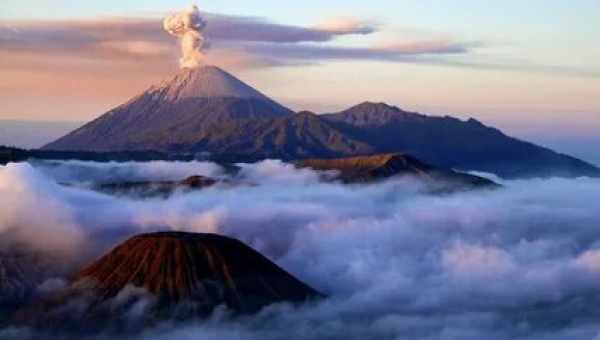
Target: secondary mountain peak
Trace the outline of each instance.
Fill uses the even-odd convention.
[[[358,126],[365,126],[380,125],[388,122],[392,120],[421,119],[423,116],[415,113],[407,112],[395,106],[392,106],[382,102],[368,102],[368,101],[359,104],[339,113],[326,115],[329,118],[335,121],[340,121]]]
[[[385,110],[390,110],[401,111],[401,109],[395,106],[387,104],[388,103],[382,102],[376,102],[366,101],[361,103],[360,103],[350,108],[349,110],[356,109],[364,109]]]
[[[348,183],[356,183],[373,182],[397,176],[410,176],[420,179],[435,192],[448,192],[452,191],[479,188],[496,188],[497,184],[484,178],[455,171],[437,168],[421,161],[410,155],[399,153],[380,154],[330,159],[307,159],[295,163],[300,167],[307,167],[317,170],[334,170],[338,172],[336,179]]]

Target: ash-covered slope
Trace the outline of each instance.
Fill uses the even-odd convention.
[[[472,170],[493,173],[505,178],[562,176],[566,177],[583,176],[600,177],[600,169],[579,159],[558,153],[546,148],[508,136],[497,129],[486,126],[473,118],[466,121],[447,116],[443,117],[430,116],[404,111],[396,107],[381,103],[372,103],[366,102],[339,113],[323,115],[323,119],[328,121],[349,138],[366,143],[379,152],[386,153],[400,152],[409,154],[425,162],[441,168],[451,169]]]
[[[193,146],[206,140],[214,131],[237,125],[239,121],[286,116],[292,114],[290,110],[270,99],[221,69],[213,66],[205,66],[199,68],[183,70],[173,78],[158,86],[154,86],[138,96],[69,134],[43,148],[52,150],[93,151],[154,150],[159,151],[188,151]]]
[[[103,327],[118,327],[137,323],[141,326],[150,323],[168,319],[180,320],[207,317],[217,306],[224,306],[237,313],[253,313],[270,304],[281,302],[302,302],[321,297],[320,293],[300,281],[254,250],[238,240],[213,234],[201,234],[178,232],[160,232],[136,236],[119,245],[107,254],[75,275],[71,285],[55,296],[20,311],[15,318],[18,322],[36,327],[56,329],[63,326],[70,330],[107,330]]]

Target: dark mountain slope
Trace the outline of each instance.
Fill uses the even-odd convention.
[[[329,122],[310,112],[302,112],[292,115],[270,119],[248,120],[242,121],[215,129],[209,133],[204,141],[193,146],[191,150],[196,152],[207,151],[216,155],[230,155],[245,160],[258,160],[266,158],[276,158],[288,160],[311,157],[334,157],[341,154],[363,154],[375,151],[367,144],[350,138],[334,128]]]
[[[557,153],[545,148],[507,136],[497,129],[486,126],[474,119],[463,121],[455,118],[428,116],[403,111],[395,107],[380,103],[363,103],[340,113],[324,115],[324,119],[332,123],[337,129],[353,139],[367,143],[379,152],[401,152],[410,154],[428,163],[443,168],[455,168],[465,170],[473,170],[494,173],[506,178],[542,176],[600,176],[600,169],[575,158]]]

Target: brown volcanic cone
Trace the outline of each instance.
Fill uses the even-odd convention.
[[[490,180],[478,176],[437,168],[427,164],[407,154],[391,153],[389,154],[381,154],[331,159],[308,159],[296,162],[297,167],[306,167],[318,170],[334,170],[338,172],[337,179],[347,183],[360,183],[373,182],[397,176],[412,176],[418,178],[433,187],[433,191],[451,191],[461,189],[483,187],[497,187],[497,184]]]
[[[148,325],[165,320],[184,320],[207,317],[217,306],[225,306],[235,314],[256,312],[262,307],[279,302],[302,302],[323,296],[315,290],[300,281],[254,250],[237,240],[213,234],[200,234],[177,232],[164,232],[136,236],[119,245],[106,255],[78,273],[70,286],[55,294],[21,309],[13,317],[14,322],[43,330],[77,332],[112,332],[141,330]]]
[[[74,287],[90,289],[99,297],[104,300],[115,297],[128,286],[142,287],[158,299],[161,305],[171,305],[183,302],[196,303],[208,312],[221,303],[238,312],[253,312],[269,304],[284,301],[304,301],[310,298],[319,296],[318,292],[301,282],[254,250],[237,240],[213,234],[197,234],[177,232],[163,232],[136,236],[118,246],[108,254],[80,272],[75,280]]]
[[[408,155],[398,154],[375,154],[377,155],[351,157],[331,159],[309,159],[296,162],[299,166],[312,168],[316,170],[336,170],[340,172],[340,179],[349,182],[353,182],[370,181],[390,177],[397,175],[415,175],[426,176],[434,169],[430,166]]]

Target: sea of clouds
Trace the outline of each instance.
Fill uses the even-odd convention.
[[[243,164],[238,174],[230,175],[216,164],[201,162],[96,163],[88,162],[40,162],[10,164],[0,167],[0,236],[4,244],[14,242],[36,250],[89,261],[105,252],[118,241],[138,233],[163,230],[221,233],[244,241],[299,278],[328,296],[325,300],[295,307],[284,304],[268,307],[255,316],[233,317],[220,309],[208,320],[183,324],[164,323],[135,336],[144,339],[510,339],[600,339],[600,180],[587,178],[502,181],[503,189],[468,191],[447,195],[426,194],[417,179],[401,178],[370,185],[345,185],[321,181],[321,174],[273,160],[253,164]],[[193,174],[222,178],[233,176],[253,185],[219,185],[199,191],[177,193],[167,198],[131,198],[98,193],[88,189],[90,183],[130,180],[180,180]],[[37,335],[33,330],[9,326],[0,331],[0,338],[25,338]]]

